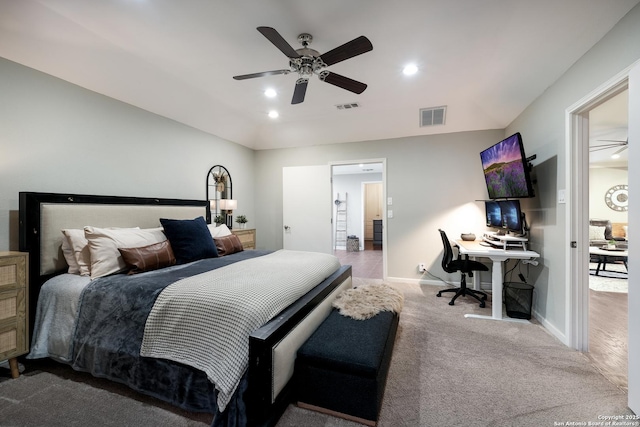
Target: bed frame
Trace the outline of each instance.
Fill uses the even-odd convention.
[[[29,326],[32,333],[39,292],[43,283],[51,277],[65,271],[66,265],[61,250],[62,234],[60,230],[64,228],[81,228],[87,225],[102,227],[116,226],[149,228],[159,226],[159,217],[190,219],[202,214],[210,224],[210,210],[208,201],[189,200],[26,192],[19,192],[19,229],[20,250],[29,253]],[[249,361],[248,386],[246,402],[249,425],[274,426],[292,399],[293,395],[292,375],[296,352],[330,312],[333,299],[343,290],[351,287],[351,266],[343,266],[332,275],[251,335],[249,339]]]

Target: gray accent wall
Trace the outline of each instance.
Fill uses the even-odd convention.
[[[254,151],[250,149],[85,89],[0,57],[0,250],[18,250],[18,192],[25,191],[173,198],[205,199],[206,172],[215,164],[222,164],[230,171],[233,181],[233,195],[238,201],[238,208],[233,214],[246,214],[249,220],[248,227],[255,226],[254,195]]]
[[[318,165],[339,162],[386,158],[387,197],[393,198],[393,218],[387,219],[387,273],[390,279],[417,281],[425,283],[441,283],[436,277],[420,274],[416,267],[423,261],[434,275],[450,281],[459,281],[459,275],[446,275],[440,266],[442,247],[438,228],[444,229],[452,240],[464,232],[473,232],[479,235],[484,231],[484,204],[480,201],[488,197],[479,152],[504,138],[504,130],[488,130],[340,144],[256,152],[256,206],[260,207],[257,223],[259,238],[258,245],[268,249],[282,248],[282,167]]]
[[[565,110],[640,58],[640,5],[635,7],[598,43],[504,129],[467,132],[276,150],[255,151],[0,58],[0,250],[18,249],[18,191],[36,191],[204,199],[206,171],[215,164],[222,164],[232,173],[234,198],[239,201],[235,214],[246,214],[251,228],[257,228],[257,247],[265,249],[282,248],[282,167],[386,158],[387,197],[392,197],[394,218],[387,220],[387,274],[392,279],[437,283],[439,279],[457,280],[457,276],[446,276],[439,266],[442,248],[437,229],[442,227],[452,239],[467,231],[481,234],[485,227],[482,200],[487,197],[479,156],[480,151],[518,130],[522,134],[527,155],[535,154],[534,169],[536,197],[522,202],[532,230],[531,248],[542,254],[540,265],[526,270],[535,291],[535,312],[555,335],[565,340],[567,303],[566,205],[556,203],[558,190],[567,189],[566,176]],[[631,140],[629,173],[631,185],[638,173],[634,146]],[[417,265],[423,261],[433,276],[418,274]],[[638,265],[638,255],[631,254],[630,266]],[[633,210],[635,192],[630,184],[631,206]],[[455,111],[451,110],[447,120],[455,120]],[[630,311],[636,299],[630,299]],[[632,229],[635,219],[629,218]]]
[[[532,240],[538,245],[535,249],[541,251],[544,269],[535,283],[535,309],[540,317],[546,320],[545,325],[566,343],[566,317],[568,286],[566,279],[568,264],[566,253],[569,243],[566,238],[566,226],[567,204],[557,204],[557,190],[567,189],[566,174],[566,110],[613,78],[640,58],[640,4],[631,10],[615,27],[551,86],[516,119],[506,128],[506,133],[521,132],[529,154],[537,154],[536,165],[538,180],[539,197],[527,204],[528,210],[536,213],[533,217]],[[633,165],[630,158],[628,175],[633,176],[632,169],[639,165]],[[630,265],[635,263],[630,259]]]

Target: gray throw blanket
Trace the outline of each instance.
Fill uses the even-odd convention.
[[[248,338],[251,333],[310,290],[340,267],[339,261],[332,255],[317,253],[281,250],[277,252],[186,278],[166,287],[158,297],[147,319],[140,354],[144,356],[173,360],[204,371],[218,391],[218,409],[223,411],[238,385],[242,376],[248,365]]]

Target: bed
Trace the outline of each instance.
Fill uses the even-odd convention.
[[[187,224],[195,218],[210,223],[209,205],[206,201],[190,200],[20,192],[20,250],[30,253],[29,278],[29,316],[34,346],[30,358],[49,357],[71,365],[75,369],[125,384],[138,391],[161,399],[189,411],[215,413],[213,425],[274,425],[292,398],[292,376],[296,351],[330,312],[333,299],[343,290],[351,287],[351,266],[335,265],[328,255],[306,260],[307,254],[287,251],[239,251],[216,257],[206,257],[136,274],[110,273],[93,278],[68,273],[69,266],[62,251],[63,230],[81,229],[90,225],[93,233],[119,233],[122,228],[133,233],[157,233],[160,217]],[[211,371],[217,373],[218,360],[227,360],[227,356],[215,358],[226,339],[242,350],[240,367],[234,367],[240,379],[225,374],[214,384]],[[224,318],[224,323],[211,318],[208,305],[236,299],[247,307],[228,309],[250,314]],[[289,294],[273,297],[267,308],[254,306],[256,301],[269,299],[258,294],[266,282],[278,292],[285,288]],[[220,285],[225,294],[208,299],[192,295],[192,289],[208,293],[210,286],[201,286],[203,277]],[[295,274],[307,276],[305,284],[294,282],[284,287],[276,270],[296,270],[303,270]],[[188,355],[198,353],[200,360],[178,360],[176,355],[162,353],[175,339],[178,353],[186,345]],[[234,283],[252,283],[256,281],[255,294],[239,297],[229,291]],[[231,338],[219,339],[215,328],[229,329],[228,324],[234,325]],[[185,308],[176,318],[163,314],[163,308],[171,314],[177,305]],[[268,267],[294,259],[297,267]],[[168,237],[173,225],[163,220],[164,232]],[[167,323],[178,328],[167,331]]]

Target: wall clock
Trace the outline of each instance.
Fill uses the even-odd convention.
[[[605,202],[609,208],[615,211],[628,211],[628,185],[622,184],[620,185],[615,185],[606,191],[605,196]]]

